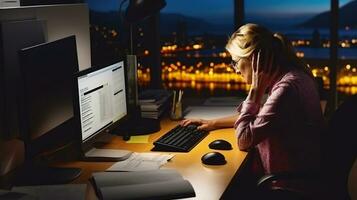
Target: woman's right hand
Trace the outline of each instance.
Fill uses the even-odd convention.
[[[278,76],[279,72],[278,66],[277,65],[275,70],[273,64],[274,55],[271,53],[265,51],[259,50],[260,51],[256,54],[254,53],[252,57],[252,82],[249,93],[248,94],[247,99],[255,102],[259,104],[260,104],[261,100],[267,89],[273,82]]]
[[[191,124],[197,125],[198,127],[196,128],[200,130],[211,131],[216,129],[216,128],[214,124],[214,121],[212,120],[196,119],[184,119],[186,120],[182,120],[180,124],[183,126],[187,126]]]

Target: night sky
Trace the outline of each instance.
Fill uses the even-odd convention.
[[[300,1],[292,0],[245,0],[245,10],[247,19],[253,21],[265,20],[268,19],[279,23],[279,19],[285,23],[289,23],[293,24],[299,21],[304,20],[321,12],[329,10],[330,6],[330,0],[298,0]],[[166,0],[167,6],[161,11],[165,13],[178,13],[189,16],[206,19],[208,21],[215,23],[226,23],[224,22],[232,23],[233,19],[233,0]],[[86,0],[88,3],[91,9],[99,11],[107,11],[118,10],[120,0]],[[340,6],[341,6],[352,0],[340,0]]]

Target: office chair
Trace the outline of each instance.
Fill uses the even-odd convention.
[[[348,180],[348,176],[354,162],[355,162],[357,153],[357,143],[356,139],[357,131],[357,122],[355,117],[357,113],[357,95],[353,95],[343,102],[333,114],[328,123],[328,128],[322,136],[322,157],[321,163],[322,169],[320,173],[308,172],[303,172],[279,174],[271,174],[263,176],[258,182],[257,185],[260,190],[265,195],[271,196],[275,199],[337,199],[339,200],[350,199],[347,188]],[[279,188],[280,189],[269,188],[269,183],[276,180],[297,180],[302,179],[308,182],[317,182],[314,194],[301,191],[291,191]]]

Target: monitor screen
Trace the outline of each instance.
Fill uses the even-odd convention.
[[[19,53],[20,57],[22,88],[20,109],[21,113],[20,115],[21,131],[24,136],[26,146],[31,149],[26,149],[35,154],[42,149],[47,147],[52,148],[55,143],[59,142],[64,138],[64,134],[70,133],[61,129],[71,120],[73,121],[73,74],[78,71],[78,65],[76,45],[76,41],[75,36],[70,36],[59,40],[23,49]]]
[[[78,100],[77,100],[79,111],[78,115],[80,123],[81,136],[82,142],[84,142],[104,131],[111,129],[114,124],[127,116],[127,106],[124,61],[121,61],[111,65],[99,68],[90,68],[84,71],[80,72],[76,78],[77,86],[77,94]]]

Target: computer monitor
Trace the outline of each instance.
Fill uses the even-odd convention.
[[[65,183],[70,181],[79,176],[80,169],[65,169],[49,168],[41,162],[39,168],[36,158],[40,155],[60,148],[67,144],[75,141],[73,106],[73,74],[78,71],[78,64],[75,35],[58,40],[22,49],[19,52],[20,60],[21,82],[19,111],[20,109],[20,131],[23,137],[25,148],[25,167],[23,172],[17,181],[17,185],[28,184],[48,184]]]
[[[44,27],[44,20],[21,20],[17,21],[1,21],[0,24],[0,139],[9,139],[19,137],[18,107],[17,101],[19,86],[19,64],[18,51],[23,48],[43,43],[45,42]]]
[[[93,144],[101,137],[112,131],[125,122],[127,115],[127,93],[125,63],[125,59],[122,59],[118,62],[102,67],[93,67],[80,72],[75,77],[75,83],[76,89],[75,93],[76,103],[75,115],[77,119],[77,126],[80,133],[80,140],[84,159],[98,159],[111,161],[116,160],[122,160],[127,158],[130,156],[131,152],[123,150],[101,149],[96,149]]]

